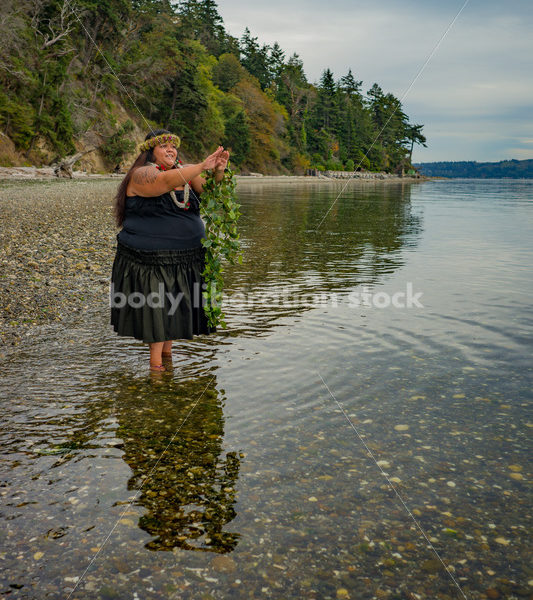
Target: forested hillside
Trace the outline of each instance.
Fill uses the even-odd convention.
[[[423,163],[415,165],[423,175],[429,176],[459,178],[533,178],[533,160],[503,160],[505,161],[493,162],[460,161],[452,162],[441,162]]]
[[[239,40],[227,32],[214,0],[187,0],[172,4],[165,0],[4,0],[0,22],[0,165],[28,164],[43,165],[81,150],[95,149],[81,164],[94,170],[110,170],[130,160],[136,147],[150,127],[166,127],[181,136],[184,156],[188,159],[200,158],[221,143],[232,149],[232,162],[238,169],[268,173],[300,173],[309,167],[352,170],[359,165],[364,169],[393,172],[410,166],[413,143],[426,144],[421,125],[410,124],[399,100],[374,83],[365,95],[352,70],[337,79],[327,67],[318,83],[309,83],[301,59],[295,54],[288,56],[276,42],[272,47],[261,43],[246,29]]]

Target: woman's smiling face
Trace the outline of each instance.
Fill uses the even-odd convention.
[[[153,148],[153,154],[155,162],[159,165],[161,165],[166,168],[171,168],[175,164],[177,156],[177,148],[173,144],[169,143],[164,143]]]

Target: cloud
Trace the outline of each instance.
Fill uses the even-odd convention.
[[[482,4],[470,1],[403,100],[404,108],[412,123],[424,123],[430,147],[422,150],[427,161],[445,152],[452,152],[447,159],[455,160],[454,150],[438,132],[442,127],[459,139],[466,128],[476,140],[478,131],[486,140],[482,146],[473,144],[468,152],[481,152],[477,160],[498,160],[508,157],[502,154],[512,148],[521,148],[520,131],[515,125],[517,121],[531,122],[533,90],[533,46],[530,33],[533,23],[533,3],[517,0],[510,6],[489,0]],[[308,79],[315,83],[327,66],[340,78],[351,67],[357,79],[363,80],[363,89],[368,90],[375,81],[386,91],[402,98],[462,5],[463,1],[405,0],[401,3],[388,0],[372,5],[355,0],[331,0],[326,4],[317,0],[272,0],[267,4],[246,3],[239,0],[223,0],[218,4],[227,28],[234,35],[240,36],[247,25],[260,42],[270,44],[277,40],[289,57],[295,51],[302,58]],[[502,132],[516,129],[515,143],[503,144]],[[487,131],[494,131],[493,139],[484,135]]]

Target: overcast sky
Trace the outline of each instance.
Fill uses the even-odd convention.
[[[409,87],[456,15],[464,4],[464,0],[386,0],[373,2],[358,0],[218,0],[218,8],[229,33],[240,38],[246,26],[262,45],[277,41],[289,57],[295,51],[303,61],[308,80],[313,83],[318,81],[323,70],[329,66],[338,80],[351,67],[356,79],[362,80],[365,93],[375,82],[401,100],[411,123],[424,124],[424,133],[428,140],[428,148],[415,147],[414,161],[465,160],[490,161],[533,158],[533,2],[524,0],[469,0],[419,77],[408,92]]]

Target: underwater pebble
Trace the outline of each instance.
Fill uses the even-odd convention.
[[[498,537],[493,540],[497,543],[505,546],[509,545],[510,542],[511,541],[502,537]]]
[[[397,425],[393,428],[397,431],[405,431],[409,429],[409,426],[405,424],[400,424],[398,425]]]
[[[225,555],[221,555],[214,557],[210,564],[212,568],[216,571],[221,572],[234,572],[236,569],[236,564],[234,560],[230,557]]]

